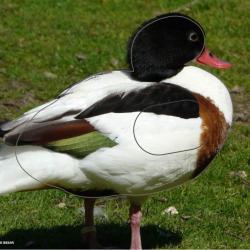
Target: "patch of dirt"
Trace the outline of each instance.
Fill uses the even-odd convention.
[[[234,112],[234,119],[233,117],[234,122],[238,122],[243,123],[250,124],[250,96],[242,87],[235,85],[230,91],[231,97],[233,102]]]
[[[19,108],[32,103],[35,101],[35,96],[33,92],[27,92],[22,98],[16,99],[15,100],[11,99],[7,101],[3,101],[0,105],[2,105],[6,107],[14,108],[19,109]]]
[[[24,93],[22,97],[8,98],[6,98],[0,99],[0,116],[1,120],[4,120],[9,119],[14,116],[19,111],[24,107],[33,103],[36,103],[37,98],[33,91],[31,91],[27,90],[27,84],[22,82],[14,81],[10,81],[2,87],[2,91],[4,91],[8,92],[11,88],[13,91],[17,90],[21,91],[20,90]]]

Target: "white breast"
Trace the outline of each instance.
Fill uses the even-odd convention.
[[[213,75],[204,70],[197,67],[191,66],[186,66],[181,72],[171,78],[164,80],[166,82],[178,85],[186,88],[191,91],[199,94],[207,98],[210,98],[219,109],[223,113],[227,123],[231,125],[232,121],[233,109],[232,102],[228,91],[224,84],[217,78]]]

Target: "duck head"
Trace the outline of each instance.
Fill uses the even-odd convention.
[[[139,27],[131,38],[128,47],[128,62],[132,71],[132,75],[136,80],[145,81],[160,81],[175,75],[182,70],[185,65],[192,60],[217,68],[229,68],[232,64],[221,60],[211,54],[205,46],[205,34],[203,29],[200,24],[191,18],[185,15],[177,13],[172,13],[159,16],[144,23]]]

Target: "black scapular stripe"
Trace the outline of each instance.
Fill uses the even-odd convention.
[[[167,115],[175,116],[187,119],[199,117],[199,107],[198,103],[196,99],[191,92],[186,89],[176,85],[167,83],[156,83],[156,84],[142,89],[131,91],[127,93],[119,93],[110,95],[99,101],[94,104],[79,114],[75,119],[82,119],[91,117],[112,112],[117,113],[138,112],[151,112],[156,114]]]

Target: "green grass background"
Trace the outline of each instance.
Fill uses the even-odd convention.
[[[195,18],[202,24],[206,32],[207,46],[217,55],[233,63],[232,69],[224,71],[207,69],[223,80],[229,88],[238,85],[244,88],[246,97],[250,95],[249,70],[250,50],[250,0],[202,0],[198,1],[176,0],[123,0],[81,0],[15,0],[0,0],[0,119],[12,119],[26,110],[52,98],[69,85],[97,72],[126,67],[125,57],[127,40],[133,30],[144,21],[159,14],[178,10]],[[249,176],[250,154],[250,132],[249,123],[236,123],[233,127],[227,142],[223,149],[211,166],[202,176],[178,188],[155,195],[146,202],[143,208],[144,217],[142,230],[143,244],[144,248],[250,248],[249,235],[250,228],[249,199],[249,180],[230,175],[231,171],[244,170]],[[82,199],[54,190],[12,194],[0,198],[0,240],[15,240],[15,245],[8,247],[23,248],[30,246],[34,248],[78,248],[82,247],[80,231],[83,221],[81,209]],[[127,224],[128,207],[126,200],[111,200],[98,202],[107,216],[97,218],[97,228],[102,245],[129,248],[129,228]],[[179,212],[178,216],[170,216],[162,213],[168,206],[175,206]],[[49,79],[44,72],[52,72],[55,76]],[[76,59],[79,54],[85,55],[85,60]],[[63,208],[57,206],[62,202],[67,205]]]

